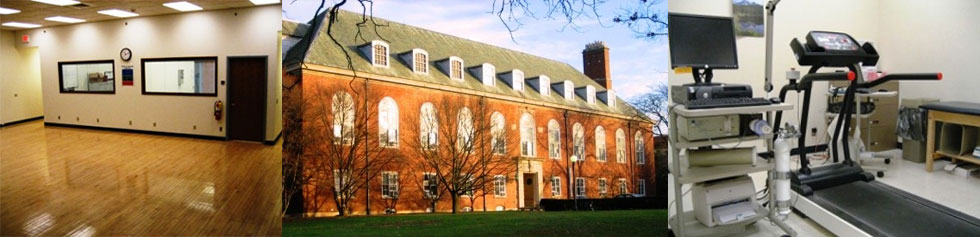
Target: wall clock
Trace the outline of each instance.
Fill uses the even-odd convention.
[[[128,61],[131,59],[132,55],[132,53],[130,49],[128,48],[123,48],[120,52],[120,58],[124,61]]]

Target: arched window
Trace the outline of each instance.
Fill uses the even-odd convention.
[[[491,144],[492,150],[494,154],[505,154],[506,150],[505,149],[506,140],[505,139],[505,119],[503,115],[498,112],[494,112],[491,116],[491,133],[492,137]]]
[[[354,102],[352,99],[351,95],[343,91],[341,91],[334,94],[332,98],[332,104],[331,111],[333,115],[333,132],[335,143],[342,142],[345,144],[350,144],[353,139],[353,133],[355,117]]]
[[[453,79],[459,80],[463,80],[464,73],[463,72],[463,60],[457,57],[450,57],[449,62],[449,66],[450,78]]]
[[[535,125],[533,117],[529,113],[525,113],[521,116],[520,123],[520,136],[521,152],[521,156],[528,157],[535,157]]]
[[[419,49],[415,49],[413,52],[413,71],[417,73],[428,74],[428,55],[426,51]]]
[[[573,155],[577,156],[577,160],[584,160],[585,149],[584,140],[584,129],[580,123],[575,123],[573,126]]]
[[[646,157],[645,156],[645,149],[644,142],[642,134],[642,132],[638,131],[635,134],[634,138],[636,155],[636,160],[637,164],[645,164]]]
[[[457,117],[457,148],[461,151],[468,152],[473,150],[473,136],[474,132],[472,114],[468,108],[464,107],[458,112]]]
[[[596,157],[597,161],[604,162],[606,161],[607,156],[605,132],[602,126],[597,126],[595,130],[595,136],[596,142],[595,140]]]
[[[399,142],[399,112],[398,107],[394,100],[390,97],[386,97],[381,100],[378,107],[379,109],[378,119],[380,147],[397,147]]]
[[[557,121],[552,119],[548,124],[548,131],[549,157],[555,159],[560,159],[560,146],[561,142],[560,133],[560,126]]]
[[[620,163],[626,163],[626,138],[625,133],[621,128],[616,130],[616,150],[617,162]]]
[[[420,113],[420,130],[421,132],[420,137],[423,148],[434,149],[438,142],[438,120],[436,116],[436,111],[434,107],[431,103],[427,102],[421,106]]]

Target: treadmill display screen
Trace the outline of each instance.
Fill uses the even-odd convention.
[[[859,49],[860,47],[849,35],[841,33],[823,32],[811,32],[811,36],[817,45],[826,50],[831,51],[854,51]]]

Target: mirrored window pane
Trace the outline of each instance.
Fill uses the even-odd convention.
[[[60,90],[63,93],[115,93],[114,61],[110,60],[103,61],[62,62],[59,62]]]
[[[193,95],[200,95],[211,96],[216,95],[217,73],[217,57],[208,57],[206,58],[178,58],[146,59],[142,60],[143,78],[143,94],[149,94]]]

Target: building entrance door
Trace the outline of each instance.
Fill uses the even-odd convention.
[[[524,206],[526,208],[537,208],[537,200],[535,196],[537,188],[537,173],[524,173],[523,176],[524,188],[523,192]]]

